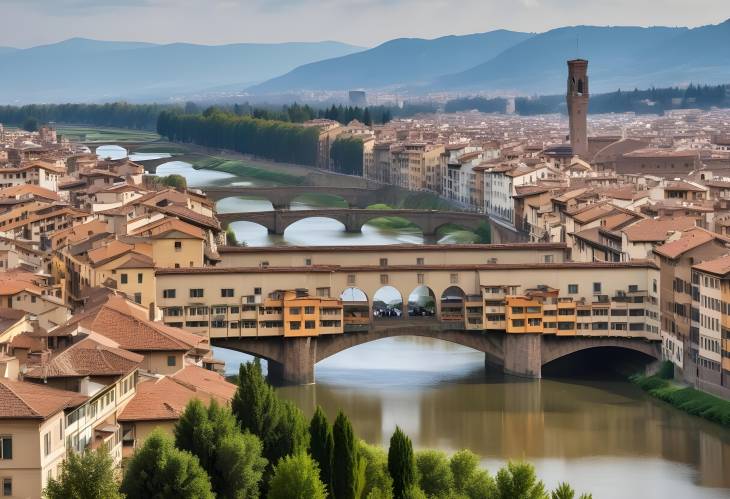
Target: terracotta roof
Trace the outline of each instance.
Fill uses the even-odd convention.
[[[699,271],[713,274],[722,277],[726,276],[730,271],[730,254],[711,260],[709,260],[693,266],[693,269]]]
[[[110,260],[118,257],[134,249],[134,245],[128,244],[115,239],[114,239],[98,248],[89,250],[87,254],[90,262],[93,266],[99,265]]]
[[[708,189],[693,184],[685,181],[674,181],[668,183],[663,190],[682,191],[703,192]]]
[[[101,342],[90,337],[74,344],[52,357],[48,362],[30,369],[24,375],[30,378],[42,378],[98,376],[123,376],[135,370],[143,360],[143,356]]]
[[[655,248],[654,251],[658,254],[670,258],[676,258],[688,251],[703,245],[711,241],[716,240],[724,242],[723,238],[719,235],[698,227],[694,227],[683,232],[679,239],[669,242]]]
[[[197,239],[205,239],[205,234],[202,229],[182,221],[176,218],[166,217],[159,220],[154,221],[136,229],[131,233],[134,235],[151,237],[162,236],[171,232],[179,232]]]
[[[678,217],[659,219],[643,219],[621,230],[631,242],[662,242],[666,240],[671,233],[678,231],[684,231],[693,227],[696,225],[696,219],[682,216]]]
[[[9,187],[0,190],[0,198],[4,198],[11,197],[15,198],[20,196],[29,195],[36,197],[40,197],[56,201],[60,201],[61,200],[59,196],[56,192],[31,184],[23,184]]]
[[[171,378],[184,385],[192,387],[210,394],[221,400],[231,400],[236,390],[236,385],[226,381],[224,377],[217,373],[194,365],[190,365],[175,373]]]
[[[27,418],[44,419],[67,408],[76,407],[86,401],[87,397],[78,393],[51,388],[40,384],[12,380],[0,377],[0,419],[23,419]]]
[[[227,404],[236,388],[220,376],[202,381],[198,387],[190,382],[191,378],[197,379],[199,375],[190,371],[178,379],[168,376],[157,380],[144,382],[137,385],[137,392],[118,416],[118,421],[150,421],[177,420],[183,411],[188,402],[194,399],[198,399],[207,404],[213,399],[222,404]],[[212,387],[208,386],[215,379],[215,384],[222,385],[215,388],[215,392],[207,391]]]
[[[206,341],[203,337],[147,319],[145,310],[119,296],[110,295],[101,307],[79,321],[85,327],[116,342],[120,348],[132,351],[188,351],[194,348],[208,348]]]
[[[4,296],[17,294],[21,292],[26,291],[38,295],[42,295],[42,289],[39,283],[39,277],[30,272],[17,269],[3,272],[0,272],[0,295]]]
[[[162,213],[179,217],[185,221],[194,223],[215,230],[220,230],[220,225],[217,219],[200,214],[184,206],[174,205],[167,205],[169,206],[159,207],[155,206],[154,209]]]

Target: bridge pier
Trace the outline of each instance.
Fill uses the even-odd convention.
[[[317,338],[304,337],[302,338],[285,338],[282,342],[282,352],[281,361],[268,361],[268,370],[270,379],[277,384],[296,385],[312,384],[315,380],[314,375],[314,367],[316,356],[316,352]]]
[[[529,378],[541,378],[542,354],[542,335],[538,334],[505,334],[503,339],[504,351],[504,364],[503,369],[505,374],[507,374]]]

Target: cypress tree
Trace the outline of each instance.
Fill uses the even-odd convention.
[[[330,492],[332,492],[332,471],[334,451],[334,441],[332,429],[328,422],[325,414],[321,407],[317,406],[316,410],[310,422],[309,430],[310,436],[310,454],[319,465],[320,471],[320,477],[322,481],[327,487]]]
[[[355,499],[358,488],[358,461],[357,444],[355,440],[353,430],[349,419],[340,411],[335,421],[333,428],[334,451],[333,464],[333,490],[335,499]]]
[[[403,499],[406,495],[408,490],[415,484],[416,470],[414,455],[411,440],[398,426],[390,440],[388,456],[388,470],[393,480],[393,493],[395,499]]]

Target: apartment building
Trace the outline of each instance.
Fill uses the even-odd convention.
[[[684,371],[685,376],[696,376],[695,366],[699,354],[700,340],[700,322],[699,311],[693,304],[692,266],[712,260],[728,253],[726,238],[699,228],[692,228],[674,235],[666,242],[654,248],[653,252],[661,270],[661,332],[665,358],[672,360],[678,368]]]
[[[698,346],[696,368],[697,383],[703,389],[724,397],[730,396],[730,255],[724,255],[718,258],[702,262],[692,267],[693,301],[693,309],[697,309],[698,319]]]

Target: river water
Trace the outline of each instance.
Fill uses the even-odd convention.
[[[371,443],[386,445],[397,424],[407,432],[417,448],[438,448],[448,452],[467,447],[478,454],[489,471],[494,471],[509,459],[525,459],[534,463],[542,480],[550,487],[567,480],[579,491],[592,491],[594,499],[730,498],[730,430],[681,412],[650,397],[628,382],[612,377],[526,380],[485,372],[483,354],[460,346],[428,338],[400,337],[376,341],[346,350],[317,364],[315,385],[278,388],[280,395],[295,402],[308,415],[320,404],[332,420],[340,409],[348,414],[359,437]],[[253,245],[288,244],[385,244],[423,241],[420,234],[364,227],[362,234],[346,234],[337,222],[310,218],[292,226],[283,237],[270,236],[254,224],[238,224],[235,229],[238,239]],[[159,174],[179,173],[185,175],[191,186],[220,185],[243,182],[258,185],[256,181],[217,172],[198,171],[174,161],[157,169]],[[229,198],[218,203],[219,212],[272,209],[270,203],[260,200]],[[228,350],[215,348],[217,357],[226,361],[229,374],[237,371],[237,365],[250,357]],[[305,199],[292,209],[305,209],[317,205],[316,200]]]

